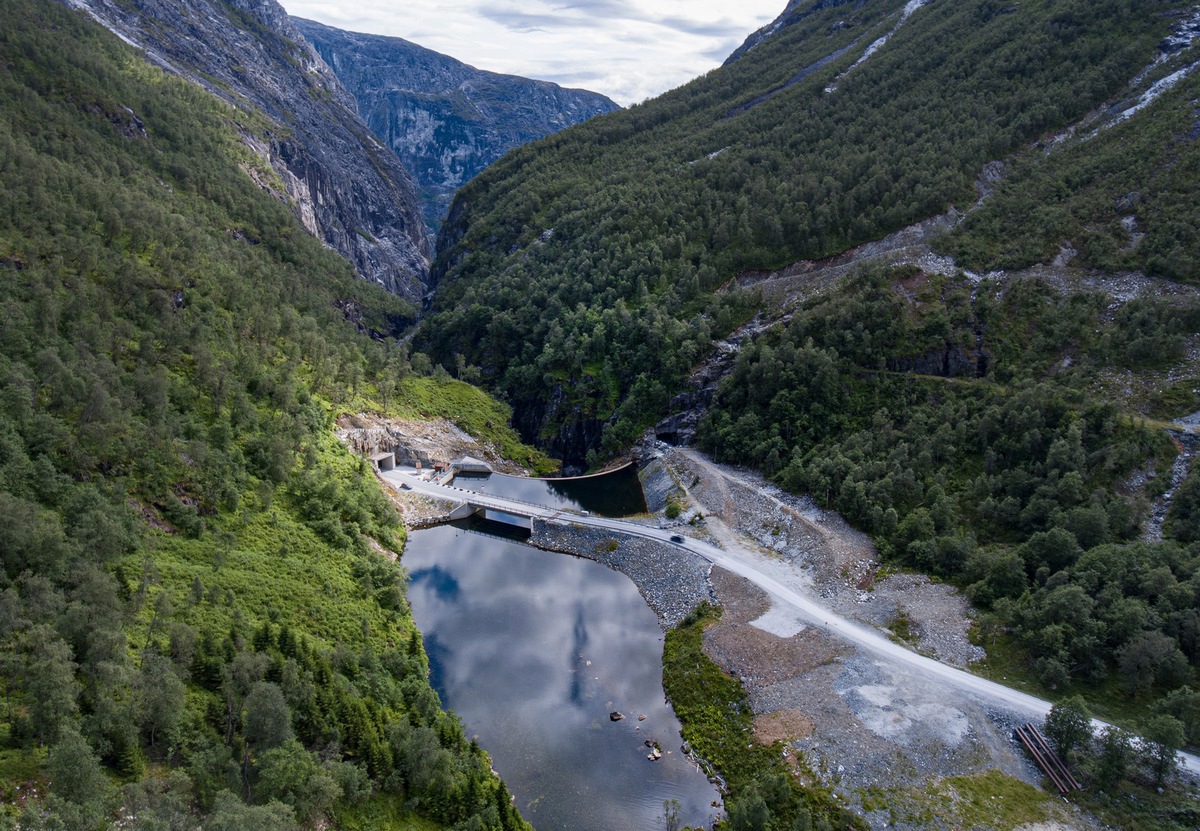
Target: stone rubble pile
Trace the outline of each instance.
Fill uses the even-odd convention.
[[[717,602],[708,578],[709,564],[702,557],[670,544],[582,526],[566,526],[535,521],[531,544],[542,549],[577,555],[599,562],[630,577],[658,618],[664,630],[675,627],[702,602]]]

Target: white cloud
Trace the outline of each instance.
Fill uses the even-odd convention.
[[[679,86],[720,64],[749,34],[779,16],[787,0],[744,0],[736,4],[715,0],[488,0],[410,0],[402,4],[380,0],[365,0],[349,5],[318,0],[281,0],[288,13],[346,30],[400,37],[486,70],[530,77],[604,93],[625,106]]]

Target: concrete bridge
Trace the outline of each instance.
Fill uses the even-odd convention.
[[[532,531],[534,519],[553,521],[577,522],[586,518],[588,514],[555,509],[515,500],[497,497],[449,485],[427,481],[410,472],[390,469],[379,471],[382,478],[403,490],[407,489],[453,503],[454,507],[446,513],[411,525],[415,529],[425,528],[468,518],[473,515],[487,517],[488,512],[496,512],[528,521],[527,528]],[[615,523],[619,520],[608,520]]]

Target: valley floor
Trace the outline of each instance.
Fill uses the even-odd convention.
[[[1028,712],[987,703],[904,660],[889,659],[886,648],[861,648],[773,604],[766,592],[723,567],[712,566],[708,581],[724,615],[705,635],[705,649],[720,666],[741,680],[756,714],[756,734],[762,742],[785,741],[799,774],[817,779],[867,818],[873,828],[1094,829],[1099,825],[1086,814],[1038,789],[1041,777],[1012,737],[1014,728],[1031,718]],[[918,575],[887,572],[868,538],[806,500],[780,492],[755,473],[716,464],[691,449],[665,448],[651,466],[651,503],[662,507],[664,485],[681,490],[689,506],[677,520],[664,520],[660,512],[640,520],[660,543],[646,543],[680,556],[686,549],[664,544],[669,533],[681,533],[730,552],[729,568],[765,574],[776,584],[819,604],[834,616],[858,621],[944,663],[963,668],[984,655],[967,637],[971,622],[968,604],[953,588]],[[652,551],[633,569],[611,564],[630,575],[664,620],[679,616],[653,597],[680,593],[679,580],[663,582],[670,575],[641,573],[656,563],[678,577],[673,561]],[[586,532],[602,520],[582,518],[562,529],[576,528],[582,541],[563,549],[591,557],[609,533],[597,526],[594,540]],[[400,502],[427,499],[409,491],[392,493]],[[637,553],[623,545],[611,548],[627,558]],[[981,799],[986,822],[976,821]]]
[[[1012,729],[1026,718],[981,704],[973,698],[840,639],[772,607],[769,597],[747,580],[715,567],[710,578],[724,612],[720,622],[706,633],[705,647],[711,658],[742,681],[757,715],[756,734],[761,741],[786,740],[798,760],[868,818],[874,828],[963,827],[953,792],[939,812],[930,813],[931,795],[952,777],[992,775],[997,770],[1021,783],[1007,810],[996,807],[992,828],[1087,829],[1099,827],[1083,814],[1033,788],[1042,778],[1012,738]],[[967,601],[953,588],[919,575],[885,572],[870,539],[809,501],[780,492],[755,473],[715,464],[696,451],[669,447],[661,459],[703,520],[682,527],[729,550],[741,550],[780,582],[816,597],[833,612],[868,624],[947,664],[964,667],[984,655],[967,637],[972,622]]]

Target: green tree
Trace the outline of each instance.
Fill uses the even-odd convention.
[[[250,691],[246,698],[245,736],[247,742],[259,751],[266,751],[292,739],[292,712],[278,684],[267,681],[258,681]]]
[[[1127,691],[1132,695],[1148,692],[1159,678],[1172,686],[1190,680],[1190,669],[1175,640],[1157,630],[1140,632],[1119,650],[1117,656],[1119,666],[1124,678]]]
[[[1161,786],[1166,779],[1175,773],[1179,765],[1178,749],[1183,745],[1185,736],[1183,724],[1179,720],[1167,715],[1157,715],[1147,721],[1141,730],[1144,741],[1143,756],[1154,777],[1155,784]]]
[[[1058,753],[1063,760],[1068,762],[1076,751],[1087,748],[1091,743],[1092,732],[1088,710],[1086,703],[1080,696],[1074,696],[1054,704],[1044,722],[1044,733],[1053,741]]]
[[[1107,789],[1115,788],[1126,777],[1134,756],[1133,746],[1131,736],[1120,728],[1111,726],[1104,729],[1099,738],[1098,751],[1092,766],[1093,774],[1101,787]]]
[[[239,767],[232,755],[231,749],[222,744],[219,739],[214,738],[207,741],[201,740],[188,756],[187,770],[193,784],[197,803],[202,810],[207,810],[212,807],[218,794],[231,788],[237,787],[239,778]]]
[[[128,818],[130,831],[194,831],[198,820],[192,810],[192,785],[186,774],[180,770],[174,770],[164,777],[154,776],[126,785],[123,789],[124,804],[121,809],[122,814]]]
[[[733,800],[729,807],[729,824],[732,831],[769,831],[772,817],[772,812],[758,789],[752,786],[740,796]]]
[[[48,625],[39,624],[26,631],[22,644],[25,655],[24,678],[27,704],[34,738],[44,744],[53,741],[78,712],[77,702],[79,689],[70,647]]]
[[[67,727],[62,730],[59,740],[51,748],[46,765],[51,784],[50,809],[60,817],[68,828],[83,830],[104,827],[107,804],[112,794],[112,789],[96,754],[75,728]]]
[[[342,794],[341,788],[330,773],[318,763],[317,759],[297,741],[290,740],[262,754],[256,763],[257,775],[256,793],[259,800],[276,800],[292,807],[300,820],[306,822],[326,812]]]
[[[299,831],[299,826],[291,807],[277,801],[272,801],[265,805],[255,806],[247,805],[230,792],[224,791],[216,796],[214,807],[207,820],[204,831]]]
[[[1155,703],[1152,710],[1155,714],[1161,714],[1170,715],[1178,719],[1184,726],[1187,742],[1191,744],[1200,743],[1200,693],[1187,687],[1180,687]]]
[[[185,685],[176,673],[173,664],[169,659],[154,652],[144,654],[138,678],[139,708],[139,723],[143,733],[147,734],[151,748],[155,746],[160,735],[169,735],[179,723],[184,710],[186,694]]]
[[[253,688],[265,675],[269,662],[268,656],[259,653],[241,652],[228,664],[223,667],[222,689],[225,697],[226,717],[226,730],[225,741],[227,745],[232,744],[235,731],[243,711],[246,699]]]
[[[291,712],[280,686],[270,682],[257,682],[245,699],[244,731],[245,749],[243,759],[243,776],[248,793],[250,786],[251,751],[259,753],[278,747],[294,738],[291,723]]]

